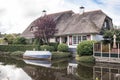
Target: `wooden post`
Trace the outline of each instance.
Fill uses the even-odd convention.
[[[118,74],[120,74],[120,70],[118,68]],[[118,76],[118,80],[120,80],[120,78]],[[119,44],[119,43],[118,42],[118,44]]]
[[[111,56],[110,55],[110,43],[109,46],[109,61]]]
[[[93,45],[93,57],[95,56],[94,53],[95,55],[94,50],[94,42]]]
[[[118,45],[118,58],[120,58],[119,51],[119,42]]]
[[[60,45],[62,42],[62,38],[60,36]]]
[[[111,69],[109,67],[109,80],[111,80]]]
[[[101,43],[101,59],[102,57],[102,41]]]
[[[69,47],[69,36],[67,36],[67,44]]]
[[[95,67],[93,67],[93,80],[95,80]]]
[[[102,72],[103,74],[102,70],[102,66],[101,69],[101,80],[102,80]]]

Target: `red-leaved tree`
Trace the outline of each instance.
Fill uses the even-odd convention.
[[[49,41],[49,38],[53,37],[54,35],[57,31],[56,27],[55,29],[56,25],[56,24],[53,18],[46,16],[40,18],[34,22],[34,27],[32,28],[35,28],[34,34],[35,36],[35,38],[39,39],[40,42],[40,40],[44,42],[42,43],[47,43],[48,45]]]

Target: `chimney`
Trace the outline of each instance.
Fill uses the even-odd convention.
[[[84,12],[85,7],[81,6],[80,8],[80,12],[78,13],[83,14]]]
[[[46,14],[46,10],[43,10],[42,12],[42,16],[45,16]]]

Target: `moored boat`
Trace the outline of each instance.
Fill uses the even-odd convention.
[[[51,59],[52,54],[48,51],[27,51],[23,54],[23,58],[26,59]]]

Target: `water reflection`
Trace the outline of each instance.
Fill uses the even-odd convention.
[[[0,70],[2,73],[0,75],[0,80],[9,80],[7,79],[12,80],[93,80],[93,67],[89,66],[90,65],[77,64],[73,62],[69,59],[62,59],[49,61],[33,60],[24,60],[8,57],[0,57]],[[9,72],[9,76],[8,74]]]
[[[76,72],[78,64],[76,63],[68,63],[67,72],[67,74],[74,74],[72,75],[76,74],[77,70]]]
[[[93,80],[93,66],[92,68],[93,64],[84,63],[80,63],[77,68],[77,75],[79,78],[79,80]]]
[[[0,80],[32,80],[31,77],[27,76],[29,75],[25,73],[27,72],[23,72],[25,71],[21,68],[16,68],[16,66],[12,65],[7,65],[3,66],[5,65],[0,65]]]
[[[120,80],[120,64],[116,64],[104,63],[96,63],[96,64],[93,68],[93,76],[94,80]]]
[[[22,60],[27,64],[29,64],[39,66],[47,67],[51,67],[51,62],[47,60]]]

